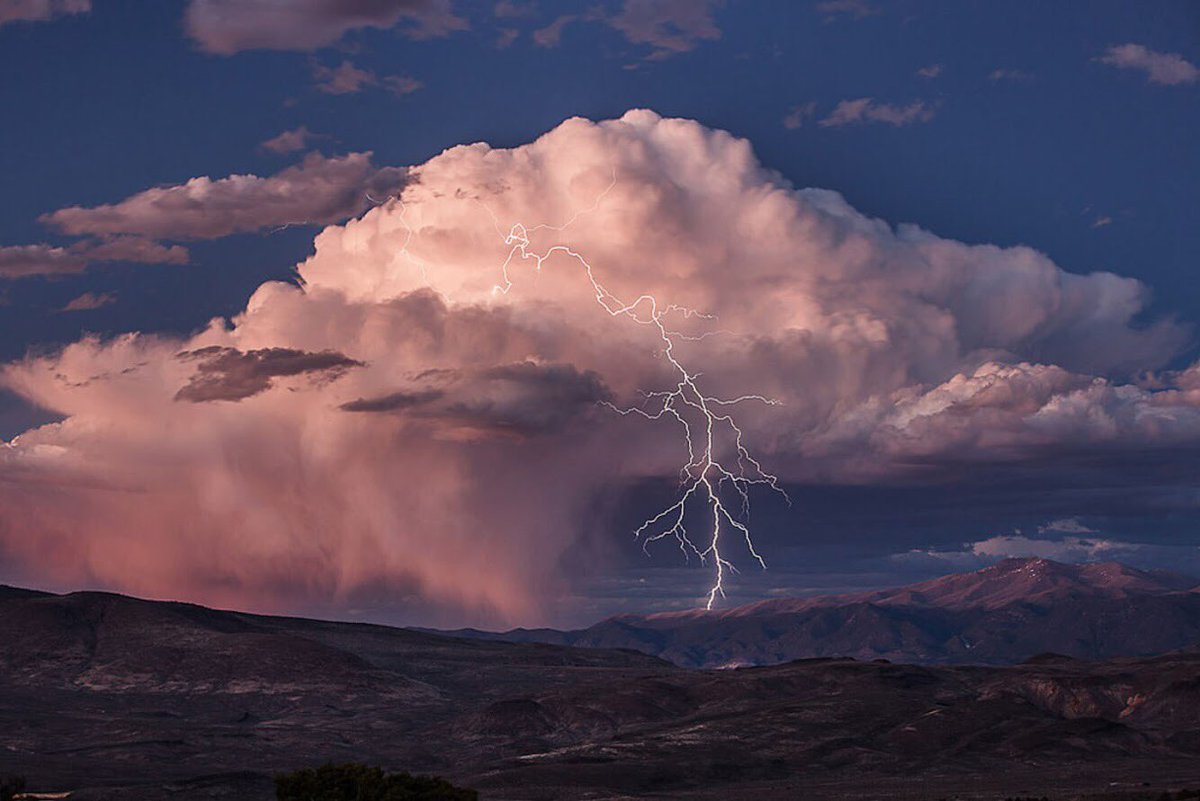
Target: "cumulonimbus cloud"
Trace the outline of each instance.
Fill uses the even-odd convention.
[[[1169,364],[1188,342],[1189,331],[1170,319],[1141,324],[1150,294],[1144,284],[1109,273],[1071,274],[1031,248],[970,245],[863,216],[834,191],[795,188],[757,161],[748,142],[692,122],[633,110],[617,121],[569,120],[532,143],[506,151],[479,144],[455,147],[411,170],[400,198],[321,232],[296,284],[261,285],[242,313],[185,339],[131,334],[109,340],[90,338],[4,367],[2,385],[64,418],[0,448],[0,541],[11,575],[56,585],[100,584],[136,592],[263,608],[345,608],[386,598],[441,610],[441,623],[536,622],[563,587],[559,561],[601,487],[674,476],[687,457],[677,423],[615,413],[677,383],[655,331],[603,308],[579,261],[556,255],[540,266],[516,258],[503,274],[511,225],[522,222],[538,253],[560,244],[584,255],[607,290],[621,299],[649,294],[681,310],[667,321],[679,335],[673,352],[715,397],[756,393],[778,402],[736,405],[747,446],[785,481],[867,481],[964,472],[974,463],[1019,462],[1076,446],[1118,462],[1124,452],[1200,443],[1200,367],[1131,380]],[[160,236],[155,202],[126,202],[92,220]],[[291,218],[290,199],[263,192],[255,220]]]

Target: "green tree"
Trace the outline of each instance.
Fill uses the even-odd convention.
[[[316,769],[305,769],[275,776],[277,801],[478,801],[478,793],[473,790],[456,787],[441,777],[411,775],[403,772],[389,774],[380,769],[356,763],[328,764]]]

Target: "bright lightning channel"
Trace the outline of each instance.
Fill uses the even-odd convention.
[[[729,410],[747,401],[779,406],[779,401],[754,393],[725,399],[706,394],[697,383],[703,373],[686,368],[675,353],[677,342],[698,340],[719,332],[715,330],[693,337],[667,327],[667,318],[672,314],[688,318],[716,319],[676,304],[664,304],[651,294],[643,294],[627,302],[605,288],[589,260],[568,245],[554,245],[540,252],[532,248],[532,235],[540,231],[564,232],[581,216],[595,210],[615,184],[615,177],[589,208],[575,212],[567,222],[557,226],[544,224],[528,227],[518,221],[505,233],[493,211],[481,202],[509,251],[501,268],[502,282],[493,288],[493,293],[507,295],[513,287],[509,270],[515,263],[532,262],[536,273],[554,256],[566,257],[581,267],[599,305],[612,317],[622,317],[651,328],[661,341],[661,352],[678,378],[673,389],[645,392],[643,405],[625,408],[602,402],[621,416],[637,415],[652,421],[672,417],[681,425],[689,458],[679,471],[681,494],[673,504],[645,520],[634,532],[647,554],[650,543],[674,537],[687,561],[694,554],[702,564],[713,563],[715,576],[706,598],[706,609],[711,610],[719,597],[724,599],[727,575],[739,571],[722,553],[724,535],[731,530],[740,536],[753,559],[765,570],[767,564],[755,547],[748,525],[751,486],[764,485],[790,502],[776,475],[766,472],[744,444],[743,433]],[[699,498],[711,514],[711,529],[706,541],[697,543],[688,532],[688,507]],[[408,234],[401,252],[425,274],[426,263],[406,251],[413,234],[401,210],[401,220]],[[733,488],[740,502],[740,520],[721,497],[725,486]],[[717,455],[722,443],[733,458],[732,464],[723,463]]]

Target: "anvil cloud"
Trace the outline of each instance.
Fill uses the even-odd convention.
[[[409,603],[437,622],[537,622],[564,585],[559,563],[595,493],[608,485],[674,476],[687,457],[676,423],[616,415],[604,402],[628,406],[675,381],[651,329],[606,313],[572,259],[511,264],[509,292],[497,292],[511,224],[528,224],[536,251],[562,243],[587,256],[602,284],[624,299],[646,294],[704,315],[676,314],[677,355],[714,395],[763,394],[779,403],[735,406],[750,451],[785,481],[870,481],[959,475],[972,464],[1034,460],[1065,449],[1086,448],[1116,462],[1125,449],[1169,448],[1200,439],[1200,367],[1161,373],[1188,341],[1188,332],[1171,320],[1137,324],[1149,298],[1144,284],[1109,273],[1071,274],[1031,248],[970,245],[863,216],[832,191],[795,188],[757,161],[748,142],[692,122],[635,110],[614,121],[569,120],[531,144],[505,151],[480,144],[455,147],[408,172],[401,198],[317,235],[315,254],[299,266],[300,284],[264,283],[235,320],[217,320],[187,340],[132,334],[105,341],[92,338],[6,366],[2,385],[65,417],[0,448],[0,544],[11,571],[56,585],[98,584],[145,594],[276,609],[344,608],[387,600]],[[156,203],[153,226],[76,225],[87,232],[172,230],[170,205]],[[144,217],[114,206],[102,220]]]

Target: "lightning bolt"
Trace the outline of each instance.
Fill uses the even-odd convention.
[[[678,379],[672,389],[644,392],[641,406],[620,407],[608,402],[602,402],[620,416],[639,416],[652,421],[673,418],[681,427],[689,459],[679,470],[680,494],[674,503],[646,520],[633,532],[647,554],[651,543],[673,537],[687,561],[694,555],[701,563],[714,565],[714,580],[707,594],[705,608],[711,610],[719,597],[724,599],[727,576],[739,570],[722,552],[726,533],[740,538],[756,563],[765,570],[767,564],[756,548],[748,525],[751,487],[762,485],[791,502],[775,475],[767,472],[744,444],[744,435],[730,409],[749,401],[775,407],[780,402],[755,393],[725,399],[707,394],[697,383],[703,373],[687,368],[675,353],[678,342],[700,340],[725,331],[711,331],[689,336],[667,326],[672,316],[716,320],[714,316],[673,304],[665,304],[649,293],[626,301],[602,285],[591,262],[570,246],[558,244],[539,251],[533,247],[533,235],[542,231],[563,232],[582,216],[595,210],[616,184],[615,170],[612,181],[588,208],[576,211],[567,221],[559,225],[541,224],[529,227],[518,221],[505,232],[494,212],[485,204],[475,199],[486,211],[509,252],[500,269],[502,281],[493,288],[493,293],[507,295],[514,286],[509,273],[515,264],[532,262],[534,271],[539,273],[550,259],[557,257],[576,263],[589,283],[597,304],[613,318],[624,318],[651,329],[661,342],[661,353]],[[699,503],[707,507],[711,527],[706,538],[698,543],[688,532],[689,510]],[[414,235],[401,210],[401,220],[408,233],[401,253],[425,274],[425,262],[406,251]],[[735,514],[723,496],[731,489],[739,501],[739,513]],[[724,463],[718,455],[723,452],[730,454]]]

